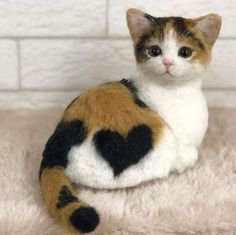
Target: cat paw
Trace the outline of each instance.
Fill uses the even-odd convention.
[[[194,166],[198,157],[198,153],[197,149],[191,146],[187,146],[179,148],[178,155],[178,156],[175,162],[173,167],[173,171],[178,171],[176,172],[181,173],[184,171],[188,168],[190,168]]]

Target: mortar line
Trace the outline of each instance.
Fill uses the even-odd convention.
[[[18,84],[18,88],[20,91],[22,87],[21,82],[21,50],[20,43],[19,39],[16,40],[17,56],[17,68]]]
[[[69,89],[65,90],[55,89],[49,89],[43,90],[45,89],[26,88],[24,88],[20,90],[8,89],[0,90],[1,93],[5,92],[12,93],[29,92],[33,92],[38,93],[43,92],[48,93],[53,92],[51,93],[62,92],[66,93],[73,92],[80,92],[87,89],[78,90],[80,89]],[[235,88],[229,87],[223,87],[221,88],[203,88],[203,91],[207,91],[224,92],[236,92],[236,86]]]

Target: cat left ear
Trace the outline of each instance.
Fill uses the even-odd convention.
[[[210,43],[212,45],[214,44],[219,35],[222,20],[220,15],[214,14],[208,14],[208,15],[200,17],[196,19],[194,19],[195,24],[194,29],[202,32],[209,44]]]
[[[134,42],[137,42],[140,37],[146,32],[148,32],[150,29],[150,20],[147,18],[145,13],[137,9],[134,9],[132,8],[128,10],[126,14],[127,23],[129,30],[131,36]]]

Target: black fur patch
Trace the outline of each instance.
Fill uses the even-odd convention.
[[[175,22],[174,24],[177,34],[180,36],[188,37],[195,41],[202,50],[205,50],[205,48],[200,39],[196,38],[194,34],[189,30],[187,28],[185,25],[184,20],[184,18],[180,17],[175,17],[174,20],[175,18]]]
[[[148,54],[147,56],[146,49],[147,49],[146,46],[147,41],[152,37],[153,37],[153,35],[151,31],[150,32],[143,35],[139,40],[135,47],[135,56],[137,61],[141,63],[141,62],[146,61],[149,59]]]
[[[133,96],[134,102],[139,106],[143,108],[147,108],[148,107],[138,96],[138,91],[134,84],[133,85],[133,81],[131,80],[123,79],[119,82],[128,88],[132,94]]]
[[[40,177],[42,173],[42,172],[44,168],[50,168],[56,166],[60,166],[64,168],[66,167],[68,162],[67,155],[72,146],[80,144],[84,141],[85,137],[86,137],[87,131],[83,124],[80,120],[75,120],[71,122],[63,122],[59,124],[58,125],[55,130],[53,134],[49,139],[46,145],[45,149],[43,153],[43,158],[41,163],[40,172]]]
[[[194,38],[194,36],[192,32],[188,30],[186,26],[185,27],[184,18],[180,17],[175,17],[174,26],[176,31],[179,36],[183,36],[184,34],[184,36]]]
[[[166,26],[166,24],[174,17],[154,17],[150,15],[146,14],[145,13],[145,17],[149,20],[152,27],[151,29],[152,33],[152,37],[153,35],[154,37],[155,33],[159,36],[159,40],[161,40],[161,42],[164,38],[164,29]]]
[[[141,63],[150,59],[146,52],[147,48],[146,45],[148,41],[152,38],[158,38],[158,40],[162,41],[164,38],[164,30],[166,25],[170,20],[173,17],[154,17],[150,15],[146,14],[145,13],[145,17],[149,20],[150,24],[150,28],[149,32],[146,32],[139,40],[135,47],[135,54],[137,62]]]
[[[94,231],[94,230],[97,226],[99,223],[99,216],[95,209],[91,207],[82,207],[75,210],[70,217],[70,221],[73,226],[78,230],[83,233],[88,233]]]
[[[156,24],[156,17],[154,17],[146,13],[144,14],[145,18],[147,18],[149,20],[150,24]]]
[[[67,186],[63,186],[60,191],[59,194],[58,201],[56,205],[57,208],[63,208],[69,204],[73,202],[78,202],[78,199],[74,196],[73,195]]]
[[[134,127],[128,134],[127,138],[123,137],[122,135],[115,131],[109,130],[101,130],[95,134],[93,140],[95,144],[96,148],[101,155],[109,164],[112,168],[115,176],[117,176],[124,171],[128,167],[137,163],[151,150],[152,146],[152,131],[149,126],[143,124]]]

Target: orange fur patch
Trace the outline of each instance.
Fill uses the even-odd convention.
[[[126,136],[130,129],[137,125],[142,124],[146,124],[152,129],[154,142],[158,142],[161,137],[162,132],[164,125],[163,120],[155,113],[151,109],[147,108],[142,108],[136,105],[133,100],[133,97],[129,90],[121,84],[117,82],[106,84],[97,87],[97,88],[88,91],[80,96],[65,112],[63,117],[63,121],[69,122],[73,120],[77,119],[81,120],[88,129],[88,133],[93,133],[99,130],[103,129],[107,129],[114,130],[125,136]]]

